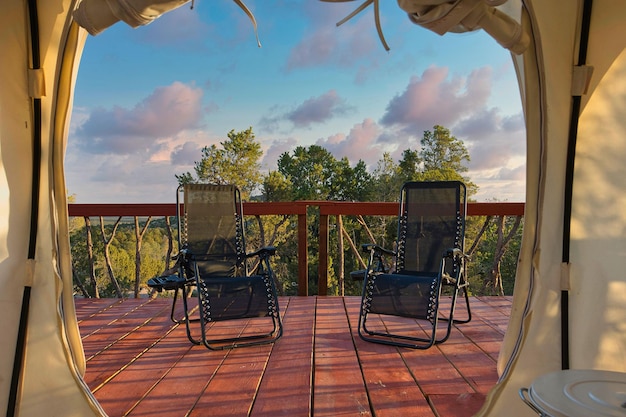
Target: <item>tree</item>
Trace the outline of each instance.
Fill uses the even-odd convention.
[[[422,166],[422,159],[418,151],[407,149],[403,151],[401,160],[399,161],[398,166],[397,175],[402,182],[411,181],[415,180],[420,177]]]
[[[373,200],[386,202],[397,201],[399,189],[398,178],[398,166],[388,152],[384,152],[382,158],[377,162],[377,166],[373,172],[373,187],[374,191]]]
[[[215,145],[207,146],[202,149],[202,157],[200,161],[195,162],[195,177],[189,172],[179,175],[175,175],[180,184],[194,183],[232,184],[239,187],[244,199],[249,198],[262,182],[262,176],[260,172],[260,159],[263,153],[260,144],[256,140],[251,126],[246,130],[239,132],[232,130],[227,134],[228,140],[220,142],[221,148]]]
[[[277,171],[272,171],[263,179],[263,189],[262,194],[264,201],[295,201],[293,189],[293,185],[289,179]]]
[[[278,171],[293,185],[293,191],[292,198],[295,200],[323,200],[332,199],[332,185],[337,176],[337,172],[336,168],[337,162],[335,158],[329,151],[322,147],[317,145],[312,145],[308,148],[299,146],[294,150],[292,155],[286,152],[279,157],[278,164]]]
[[[423,165],[421,173],[416,179],[424,181],[447,180],[459,180],[464,182],[468,190],[468,196],[476,193],[478,187],[463,175],[469,169],[463,164],[470,161],[470,155],[462,141],[451,135],[449,129],[439,125],[435,125],[432,131],[425,131],[421,141],[421,148],[419,152],[419,157],[420,161]]]

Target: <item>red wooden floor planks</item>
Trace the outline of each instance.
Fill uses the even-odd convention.
[[[171,299],[107,300],[77,300],[77,317],[83,317],[79,324],[88,355],[86,380],[109,415],[118,415],[171,417],[188,415],[205,416],[336,416],[347,415],[464,417],[472,415],[480,408],[496,377],[496,352],[500,347],[512,300],[500,297],[471,297],[474,317],[471,323],[455,325],[449,341],[426,350],[399,348],[361,341],[356,332],[360,299],[355,297],[280,297],[285,329],[283,337],[276,344],[212,352],[203,346],[194,346],[187,339],[184,326],[175,326],[169,319]],[[399,320],[385,319],[386,326],[399,326]],[[229,327],[225,321],[217,325]]]
[[[166,373],[158,382],[129,413],[130,416],[144,416],[177,417],[186,415],[191,411],[209,383],[230,352],[226,350],[222,351],[209,351],[204,346],[191,345],[188,341],[188,347],[183,357],[170,369],[166,369]],[[174,332],[169,335],[172,337]]]
[[[180,327],[170,333],[130,364],[121,372],[113,377],[110,381],[95,392],[95,396],[111,416],[123,416],[130,410],[173,368],[189,350],[191,346],[182,328]]]
[[[372,415],[366,390],[351,335],[348,329],[348,321],[343,304],[336,302],[334,298],[317,297],[314,369],[314,416],[363,416]]]
[[[92,390],[97,390],[99,386],[117,372],[125,367],[163,336],[172,328],[173,324],[169,319],[168,315],[163,313],[165,305],[157,303],[145,304],[139,309],[110,325],[107,332],[99,332],[89,338],[84,342],[87,347],[87,341],[97,340],[105,346],[95,354],[87,358],[88,367],[91,371],[85,375],[85,380]],[[103,339],[96,336],[106,335]],[[119,332],[118,338],[113,337]],[[95,345],[92,350],[97,351]]]
[[[262,345],[233,349],[229,351],[223,362],[209,382],[206,388],[191,412],[189,416],[209,416],[213,417],[244,416],[248,415],[252,407],[265,367],[273,346],[266,344]]]
[[[114,322],[118,322],[123,319],[126,315],[130,314],[143,304],[144,304],[150,301],[146,299],[124,299],[112,304],[108,307],[104,308],[100,311],[82,320],[79,324],[80,331],[82,339],[86,340],[92,335],[104,329],[108,329],[109,325]],[[120,336],[120,332],[116,332],[116,336]]]
[[[74,299],[76,310],[76,317],[78,322],[80,323],[84,320],[99,313],[113,305],[122,302],[120,299],[106,298],[95,299],[91,298],[77,298]]]
[[[381,417],[396,416],[400,417],[413,416],[433,416],[432,412],[428,403],[402,358],[397,347],[367,342],[360,339],[357,332],[359,309],[359,300],[347,299],[345,302],[354,341],[358,354],[372,407],[376,416]]]
[[[252,410],[251,417],[272,417],[276,416],[305,417],[311,416],[311,409],[313,350],[315,318],[314,314],[316,297],[292,297],[288,303],[281,304],[281,309],[285,312],[284,321],[285,331],[283,336],[275,345],[270,358]]]

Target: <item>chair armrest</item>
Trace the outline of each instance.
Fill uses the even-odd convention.
[[[274,255],[276,251],[276,247],[272,246],[267,246],[259,249],[253,252],[245,254],[246,258],[255,257],[260,256],[258,257],[270,256]]]
[[[365,243],[367,244],[362,244],[362,251],[366,253],[368,253],[372,251],[377,252],[381,254],[387,254],[385,255],[395,256],[397,252],[382,247],[376,244],[370,243]]]

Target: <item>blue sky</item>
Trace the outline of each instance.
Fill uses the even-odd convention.
[[[310,0],[245,0],[258,22],[259,49],[250,20],[233,1],[196,1],[193,10],[188,4],[164,15],[147,26],[134,29],[120,22],[87,40],[79,69],[66,160],[67,187],[78,203],[143,203],[174,202],[176,183],[174,175],[193,170],[194,161],[200,160],[202,147],[226,140],[229,130],[241,131],[251,126],[264,151],[263,169],[274,169],[277,156],[298,146],[322,145],[339,158],[346,156],[354,165],[360,158],[373,169],[386,151],[397,160],[404,149],[418,149],[423,132],[441,124],[464,142],[471,155],[469,178],[481,187],[476,200],[524,201],[525,135],[519,90],[510,54],[482,31],[440,36],[413,24],[394,1],[381,2],[382,29],[391,51],[384,49],[376,33],[372,6],[340,27],[334,25],[354,10],[361,2],[330,3]]]

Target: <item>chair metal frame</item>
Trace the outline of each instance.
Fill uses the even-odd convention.
[[[165,284],[161,289],[174,290],[174,295],[170,315],[172,321],[179,324],[185,323],[187,336],[191,343],[204,346],[212,350],[220,350],[275,342],[282,336],[283,326],[280,314],[274,276],[270,263],[270,258],[277,250],[271,246],[261,248],[251,253],[246,253],[245,234],[243,224],[243,205],[239,189],[232,185],[186,184],[178,187],[176,200],[179,252],[176,256],[178,270],[178,274],[168,278],[169,285]],[[188,239],[188,229],[189,225],[188,212],[185,207],[185,193],[195,188],[197,192],[211,192],[219,189],[219,192],[231,191],[234,204],[234,218],[236,233],[232,272],[215,274],[204,272],[202,266],[211,265],[215,260],[215,255],[192,253]],[[264,331],[248,335],[217,338],[211,337],[210,326],[217,321],[254,317],[243,313],[241,317],[229,316],[225,318],[219,318],[219,314],[211,310],[211,298],[209,287],[214,286],[227,288],[234,285],[248,286],[249,291],[263,289],[267,304],[267,326],[263,325]],[[175,311],[180,290],[183,303],[184,317],[176,318]],[[195,290],[199,306],[190,308],[188,300]],[[248,262],[252,258],[255,262],[252,275],[248,271]],[[250,302],[253,296],[249,296]]]
[[[400,194],[400,204],[398,224],[397,250],[390,250],[372,243],[362,245],[362,250],[370,255],[364,279],[358,326],[358,335],[366,341],[416,349],[426,349],[436,344],[443,343],[449,338],[453,324],[461,324],[471,322],[471,313],[466,275],[466,262],[468,258],[464,251],[465,220],[467,209],[466,187],[461,181],[440,181],[436,182],[408,182],[403,185]],[[407,236],[408,207],[412,202],[407,201],[407,193],[421,190],[434,192],[447,189],[454,190],[456,197],[456,221],[454,243],[451,247],[445,247],[438,266],[432,264],[425,270],[409,270],[405,269],[407,239],[414,239],[417,243],[421,237]],[[387,329],[377,330],[368,327],[368,316],[374,314],[397,316],[407,318],[411,332],[394,332]],[[414,297],[413,300],[426,301],[426,305],[400,306],[402,296],[395,294],[397,283],[401,283],[403,287],[428,292],[424,296]],[[440,310],[440,299],[443,287],[450,287],[452,291],[450,310],[446,313]],[[459,291],[463,291],[465,300],[466,318],[460,320],[454,318],[455,310]],[[439,320],[447,322],[444,336],[437,337]],[[419,336],[420,328],[418,322],[426,323],[426,337]],[[387,258],[392,258],[395,262],[395,271],[389,272]],[[432,213],[432,218],[440,217],[443,226],[450,226],[436,213]],[[378,294],[384,301],[377,301]],[[420,264],[421,260],[409,263]],[[394,300],[389,304],[383,305],[390,300]],[[413,299],[405,297],[405,301]],[[426,261],[432,263],[430,259]]]

